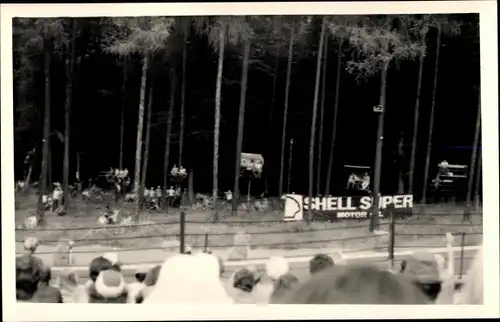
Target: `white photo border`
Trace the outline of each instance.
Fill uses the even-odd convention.
[[[342,3],[338,2],[264,3],[188,3],[156,4],[145,3],[129,4],[35,4],[1,5],[1,123],[2,245],[2,278],[3,316],[5,321],[67,321],[76,320],[99,321],[213,319],[308,319],[363,318],[383,319],[394,318],[466,318],[499,317],[499,233],[498,100],[497,1],[422,1],[402,2],[358,2]],[[352,305],[333,306],[297,305],[256,306],[252,305],[212,306],[150,306],[146,309],[142,306],[109,304],[105,305],[77,304],[20,304],[15,301],[14,264],[15,255],[14,234],[14,180],[12,42],[12,16],[31,17],[142,16],[214,15],[294,15],[317,14],[323,15],[360,14],[376,14],[425,13],[480,13],[481,100],[482,104],[483,198],[483,236],[485,258],[491,259],[484,265],[484,304],[475,306],[427,306],[423,309],[411,306],[390,306],[386,310],[374,305],[360,307]]]

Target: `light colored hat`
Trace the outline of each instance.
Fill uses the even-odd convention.
[[[289,271],[289,264],[287,260],[286,262],[286,259],[282,257],[271,257],[266,264],[266,269],[267,275],[271,278],[276,280],[281,276],[287,274]]]
[[[126,289],[126,284],[123,278],[122,274],[114,270],[103,270],[98,276],[95,283],[95,289],[97,293],[106,298],[115,298],[123,294]]]
[[[145,298],[143,303],[193,303],[206,304],[210,303],[227,304],[233,303],[233,300],[229,297],[220,280],[219,261],[216,256],[200,253],[193,255],[178,254],[167,259],[162,266],[160,270],[157,282],[149,295]]]
[[[422,283],[434,283],[441,282],[440,271],[439,263],[434,254],[427,252],[424,251],[420,252],[416,252],[410,256],[406,261],[406,266],[403,272],[404,276],[405,275],[415,282]]]
[[[37,238],[33,237],[29,237],[25,239],[24,244],[24,249],[26,250],[35,251],[39,245],[40,244]]]

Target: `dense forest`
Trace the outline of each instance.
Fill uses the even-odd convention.
[[[31,181],[42,180],[43,189],[48,189],[53,181],[74,183],[76,170],[86,180],[111,167],[128,168],[134,180],[143,170],[147,187],[164,185],[164,171],[182,163],[194,178],[194,190],[198,192],[234,189],[235,165],[239,165],[237,151],[262,154],[265,160],[263,178],[253,187],[255,195],[266,191],[273,196],[287,191],[289,157],[292,153],[290,192],[305,194],[341,193],[346,181],[344,165],[365,165],[381,174],[380,189],[382,193],[410,192],[420,199],[423,187],[435,174],[438,162],[445,159],[451,164],[471,165],[478,140],[476,130],[480,85],[479,38],[479,18],[477,14],[455,15],[313,16],[140,17],[136,18],[17,18],[13,20],[13,48],[15,131],[15,173],[18,181],[26,176],[25,155],[35,149]],[[378,172],[376,162],[377,128],[384,138]],[[376,105],[383,106],[382,118],[373,112]],[[245,182],[240,183],[242,193],[246,190]]]

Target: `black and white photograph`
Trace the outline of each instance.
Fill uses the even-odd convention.
[[[278,3],[274,12],[269,9],[273,3],[251,3],[256,9],[246,10],[241,2],[232,9],[205,3],[202,10],[192,6],[181,15],[181,4],[129,4],[117,9],[77,5],[51,10],[42,6],[2,5],[2,70],[2,258],[9,267],[9,292],[3,291],[4,303],[20,304],[151,304],[215,306],[249,304],[259,307],[278,305],[356,305],[427,306],[407,313],[408,317],[424,316],[427,308],[454,305],[447,313],[456,317],[472,305],[472,316],[498,317],[498,231],[498,99],[496,3],[489,1],[457,2],[457,6],[408,3],[392,13],[386,3],[377,11],[352,2],[335,11],[335,3],[318,3],[303,11],[289,7],[306,8],[307,3]],[[65,318],[80,319],[93,308],[66,309]],[[106,316],[125,315],[127,305],[109,310]],[[23,312],[15,308],[9,313],[12,319]]]

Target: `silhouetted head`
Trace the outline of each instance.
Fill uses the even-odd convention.
[[[325,254],[316,254],[309,262],[309,270],[311,275],[313,275],[319,272],[332,267],[334,266],[334,262],[333,258]]]
[[[100,257],[94,258],[89,265],[89,276],[92,281],[95,282],[97,278],[101,271],[107,270],[113,268],[113,264],[107,259],[101,256]]]
[[[364,305],[415,305],[427,303],[425,297],[416,286],[403,276],[394,274],[388,271],[378,269],[374,267],[338,266],[323,271],[312,276],[311,279],[292,291],[283,301],[287,304],[341,304]]]

